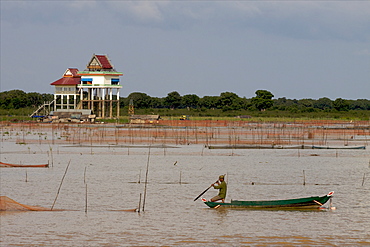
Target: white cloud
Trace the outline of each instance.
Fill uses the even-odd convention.
[[[135,2],[126,6],[128,7],[130,12],[134,14],[137,18],[143,21],[159,21],[163,20],[163,17],[158,5],[158,3],[150,2]]]
[[[108,1],[100,1],[94,0],[84,1],[74,0],[70,1],[7,1],[2,3],[2,20],[23,23],[33,22],[42,23],[67,23],[74,24],[83,21],[98,21],[97,17],[120,23],[122,25],[146,26],[151,27],[155,26],[164,29],[185,29],[190,27],[202,25],[206,28],[210,26],[218,26],[230,29],[252,28],[268,34],[297,38],[320,39],[335,39],[370,40],[370,1],[214,1]]]
[[[123,17],[127,18],[127,14],[128,15],[135,20],[134,21],[141,23],[160,22],[164,20],[163,12],[162,8],[169,3],[166,1],[158,1],[160,2],[152,1],[108,1],[107,3],[110,8],[115,12]]]

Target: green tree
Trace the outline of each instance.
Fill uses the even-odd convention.
[[[137,108],[141,109],[145,108],[149,108],[151,105],[151,97],[146,94],[147,93],[133,92],[127,97],[128,103],[132,100],[134,107]]]
[[[201,107],[203,107],[207,109],[213,109],[217,108],[217,104],[219,99],[219,96],[204,96],[204,97],[200,99],[199,103]]]
[[[312,99],[301,99],[299,100],[298,101],[298,105],[305,108],[308,107],[314,107],[314,102],[316,102]]]
[[[187,95],[183,95],[182,98],[182,105],[186,107],[196,108],[198,107],[200,98],[197,95],[193,94],[189,94]]]
[[[119,102],[120,108],[121,108],[125,107],[128,103],[128,102],[127,98],[121,97],[119,98]]]
[[[45,94],[41,94],[43,101],[53,101],[54,97],[54,95],[53,94],[49,94],[43,93]]]
[[[41,94],[34,92],[30,93],[29,93],[26,95],[27,103],[28,106],[36,107],[41,105],[42,103],[43,105],[43,96]]]
[[[249,109],[249,108],[254,105],[251,103],[251,99],[248,99],[245,97],[241,98],[240,99],[241,108],[245,110]]]
[[[337,98],[333,103],[333,106],[336,110],[341,111],[348,111],[349,109],[349,103],[345,100],[341,98]]]
[[[153,108],[161,108],[165,107],[164,104],[164,100],[163,98],[153,97],[151,99],[151,103],[150,107]]]
[[[350,100],[348,101],[350,105],[351,106],[349,106],[351,110],[370,110],[370,100],[364,99],[359,99],[355,100]]]
[[[269,108],[273,106],[273,102],[272,98],[275,96],[272,93],[266,90],[258,90],[255,92],[256,96],[252,98],[252,102],[256,107],[258,109],[261,111],[262,111]]]
[[[284,111],[290,109],[292,107],[297,105],[297,100],[286,99],[285,97],[276,99],[273,100],[274,104],[274,108],[280,110]]]
[[[176,91],[175,91],[168,93],[168,95],[164,98],[164,102],[166,106],[170,107],[172,109],[178,108],[181,104],[181,98],[182,98],[178,92]]]
[[[236,102],[239,98],[240,97],[236,94],[232,92],[224,92],[220,94],[218,106],[219,108],[223,108],[228,107],[226,108],[231,108],[231,106],[236,104]]]
[[[314,107],[320,109],[324,110],[331,109],[332,109],[333,101],[326,97],[322,97],[324,98],[320,98],[314,103]]]
[[[20,90],[12,90],[5,92],[1,92],[0,97],[0,104],[3,109],[13,109],[11,108],[17,109],[22,108],[27,106],[27,99],[26,94],[24,91]]]
[[[52,94],[41,94],[36,92],[26,93],[24,91],[20,90],[12,90],[8,91],[0,92],[0,108],[5,109],[12,109],[12,108],[16,109],[28,107],[37,107],[41,105],[45,102],[48,101],[52,101],[54,97]]]

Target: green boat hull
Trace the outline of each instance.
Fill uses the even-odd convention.
[[[279,200],[254,201],[245,201],[233,200],[229,203],[213,202],[203,200],[204,203],[211,208],[217,208],[221,206],[223,207],[238,208],[303,208],[301,209],[319,208],[329,200],[332,196],[334,192],[331,192],[326,195],[322,196],[317,196],[302,198],[293,199]]]
[[[359,149],[363,150],[366,149],[366,146],[312,146],[312,149]]]

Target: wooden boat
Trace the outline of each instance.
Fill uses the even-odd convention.
[[[0,162],[0,167],[13,167],[30,168],[45,168],[49,167],[49,164],[43,164],[29,165],[13,164],[8,163]]]
[[[225,207],[236,208],[254,208],[259,209],[266,208],[264,209],[279,208],[289,208],[312,209],[317,209],[323,206],[332,196],[334,193],[333,191],[323,196],[314,196],[310,197],[293,199],[279,200],[257,201],[247,201],[231,200],[231,203],[213,202],[208,201],[205,199],[201,199],[205,204],[211,208]]]
[[[225,145],[220,146],[218,145],[210,145],[209,144],[208,149],[272,149],[275,147],[272,145]]]
[[[366,149],[366,146],[312,146],[312,149]]]

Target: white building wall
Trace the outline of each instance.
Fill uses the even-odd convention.
[[[111,82],[112,76],[106,76],[104,77],[105,83],[106,84],[112,85],[111,84]]]
[[[86,78],[91,78],[93,79],[92,83],[93,85],[96,84],[104,84],[105,82],[104,77],[102,76],[90,76],[92,77],[88,77]]]
[[[92,80],[92,84],[94,85],[98,84],[103,85],[101,84],[111,85],[111,79],[114,78],[119,79],[119,77],[117,76],[112,76],[107,75],[103,76],[82,76],[81,79],[86,78],[91,78]]]

